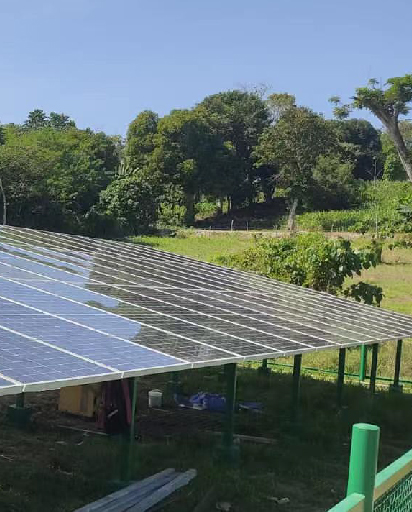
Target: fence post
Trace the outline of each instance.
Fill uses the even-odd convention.
[[[402,351],[403,340],[401,339],[400,338],[397,342],[397,348],[396,352],[395,365],[394,380],[393,385],[389,386],[391,391],[402,392],[402,385],[399,384],[400,380],[401,361]]]
[[[365,495],[364,512],[373,512],[374,500],[375,478],[376,477],[380,430],[379,427],[368,424],[360,423],[354,425],[352,431],[352,436],[347,494],[349,496],[354,493]]]

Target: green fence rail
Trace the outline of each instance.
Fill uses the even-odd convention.
[[[379,444],[379,428],[373,425],[363,424],[358,424],[353,426],[347,493],[347,497],[327,512],[412,512],[412,449],[377,474],[376,470]]]

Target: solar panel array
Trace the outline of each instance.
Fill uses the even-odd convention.
[[[69,385],[248,360],[285,356],[316,350],[346,347],[412,336],[412,318],[252,274],[212,265],[143,245],[1,226],[0,231],[0,394],[50,389]]]

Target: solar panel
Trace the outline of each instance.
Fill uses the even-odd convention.
[[[78,383],[240,361],[292,355],[317,350],[354,346],[412,336],[412,318],[256,275],[205,263],[143,245],[1,226],[0,231],[0,394],[57,387]]]

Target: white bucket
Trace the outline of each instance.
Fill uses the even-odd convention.
[[[157,389],[149,391],[148,395],[149,401],[148,399],[149,408],[161,408],[162,406],[162,391],[161,391]]]

